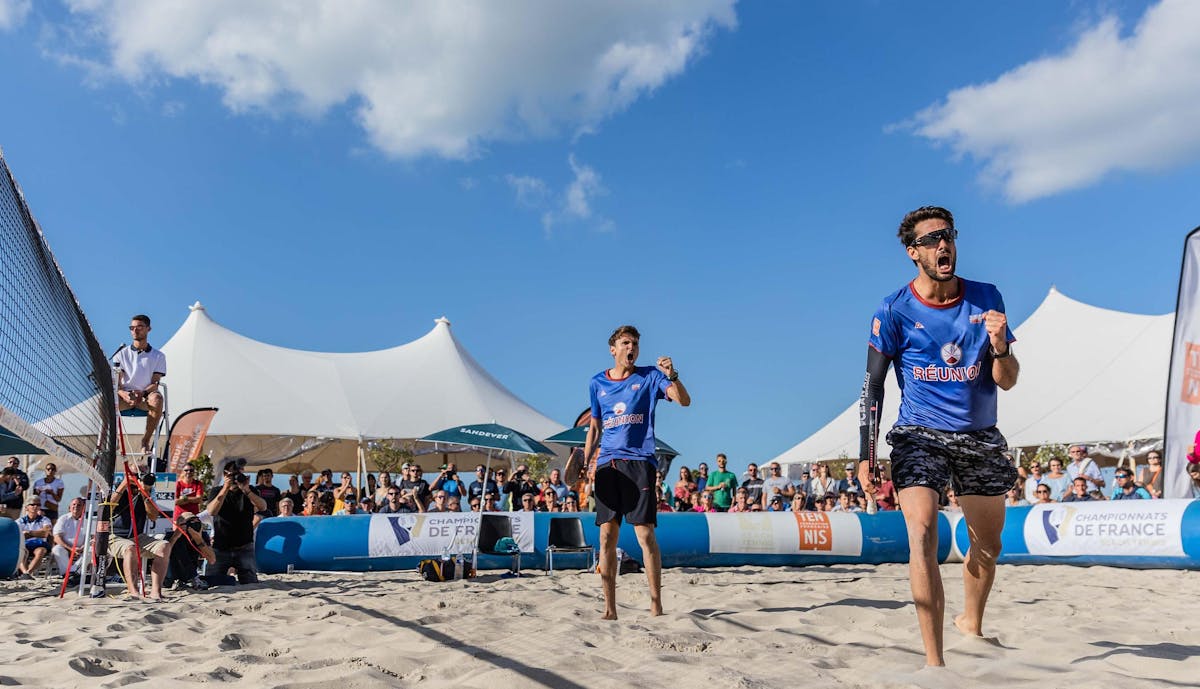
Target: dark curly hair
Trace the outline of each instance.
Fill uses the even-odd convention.
[[[922,221],[930,219],[941,219],[949,223],[950,227],[954,227],[954,221],[952,213],[947,209],[936,206],[924,206],[909,212],[905,215],[898,228],[897,235],[903,245],[908,248],[916,238],[915,226]]]

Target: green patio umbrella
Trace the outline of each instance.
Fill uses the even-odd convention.
[[[17,436],[8,429],[0,426],[0,454],[7,455],[39,455],[46,454],[45,451],[31,444]]]
[[[576,426],[545,439],[545,441],[571,447],[581,447],[586,443],[587,426]],[[655,455],[660,457],[671,458],[678,456],[679,452],[666,443],[656,438],[655,449]]]
[[[531,437],[513,429],[494,423],[455,426],[423,437],[419,441],[442,443],[488,450],[526,454],[554,455],[555,452]]]

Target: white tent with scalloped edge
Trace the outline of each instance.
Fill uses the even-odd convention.
[[[1017,339],[1014,350],[1022,366],[1018,383],[1012,390],[999,392],[998,427],[1014,448],[1032,448],[1048,443],[1084,442],[1110,447],[1135,441],[1142,448],[1161,437],[1164,425],[1166,384],[1175,314],[1141,315],[1105,309],[1073,300],[1052,287],[1043,302],[1014,332]],[[857,458],[859,453],[859,412],[857,400],[826,425],[773,460],[785,465],[800,465],[842,457]],[[900,395],[894,372],[890,370],[885,386],[885,399],[880,418],[879,457],[888,457],[891,450],[884,437],[897,418]]]

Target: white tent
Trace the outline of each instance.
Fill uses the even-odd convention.
[[[197,407],[219,407],[204,447],[216,461],[228,457],[244,457],[249,464],[353,470],[361,444],[372,439],[410,440],[459,424],[497,422],[541,439],[562,430],[563,425],[545,416],[513,394],[483,368],[453,337],[448,319],[438,318],[432,331],[410,343],[384,350],[359,353],[320,353],[283,348],[253,340],[221,326],[197,303],[180,329],[161,347],[168,360],[168,399],[172,415]]]
[[[1014,350],[1021,364],[1020,380],[1012,390],[999,392],[998,426],[1013,447],[1029,448],[1048,443],[1115,443],[1160,438],[1163,430],[1166,387],[1174,314],[1148,316],[1103,309],[1068,298],[1052,287],[1043,302],[1028,319],[1013,331],[1017,338]],[[797,465],[841,457],[857,458],[859,453],[859,414],[857,400],[831,422],[775,459],[779,463]],[[879,457],[889,457],[890,448],[884,437],[897,418],[900,392],[893,371],[889,371],[880,423]]]

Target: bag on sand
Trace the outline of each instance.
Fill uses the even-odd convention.
[[[420,561],[417,568],[420,575],[425,581],[438,582],[454,580],[458,565],[454,559],[426,559]],[[476,573],[469,563],[464,561],[461,565],[462,569],[461,578],[474,578]]]

